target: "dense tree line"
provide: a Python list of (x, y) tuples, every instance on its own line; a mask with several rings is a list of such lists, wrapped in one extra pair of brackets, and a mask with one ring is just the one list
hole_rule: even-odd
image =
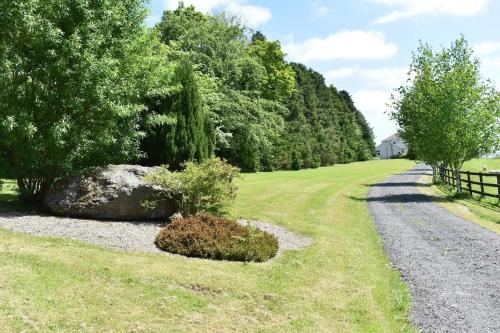
[(286, 117), (287, 131), (287, 144), (285, 148), (289, 156), (290, 164), (281, 162), (280, 167), (296, 169), (331, 165), (337, 163), (348, 163), (354, 161), (371, 159), (374, 155), (375, 149), (372, 131), (361, 112), (357, 110), (349, 94), (345, 91), (338, 91), (335, 87), (326, 85), (322, 75), (300, 64), (291, 64), (296, 74), (297, 89), (290, 97), (287, 102), (289, 112)]
[(224, 14), (206, 15), (181, 4), (178, 9), (165, 12), (161, 21), (152, 29), (145, 27), (147, 11), (142, 0), (104, 1), (73, 0), (15, 1), (0, 0), (2, 11), (0, 18), (0, 170), (10, 169), (26, 198), (40, 198), (56, 178), (92, 166), (113, 163), (141, 163), (149, 165), (167, 164), (178, 170), (185, 161), (202, 161), (214, 155), (224, 158), (245, 171), (306, 168), (370, 159), (374, 152), (373, 136), (363, 116), (355, 107), (348, 93), (327, 85), (320, 74), (299, 64), (287, 64), (279, 42), (269, 40), (260, 32), (254, 33), (240, 24), (236, 18)]
[[(287, 64), (278, 41), (270, 41), (260, 32), (252, 33), (240, 25), (235, 18), (224, 15), (205, 15), (181, 4), (175, 11), (166, 11), (161, 21), (157, 26), (162, 42), (184, 54), (199, 69), (200, 79), (205, 81), (205, 87), (210, 86), (204, 94), (204, 102), (217, 129), (217, 138), (214, 153), (225, 158), (245, 171), (307, 168), (370, 159), (374, 154), (373, 135), (363, 116), (355, 107), (349, 94), (326, 85), (323, 76), (300, 64)], [(153, 144), (148, 155), (153, 155), (157, 149)]]

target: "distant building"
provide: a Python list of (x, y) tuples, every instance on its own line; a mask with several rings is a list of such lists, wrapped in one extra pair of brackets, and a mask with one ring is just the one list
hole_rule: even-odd
[(403, 156), (407, 154), (408, 150), (406, 143), (396, 134), (395, 134), (383, 140), (382, 140), (381, 144), (376, 147), (376, 151), (377, 155), (380, 159), (389, 159), (394, 157)]
[(500, 158), (500, 150), (498, 151), (497, 151), (494, 153), (487, 155), (486, 155), (482, 157), (489, 158), (493, 159)]

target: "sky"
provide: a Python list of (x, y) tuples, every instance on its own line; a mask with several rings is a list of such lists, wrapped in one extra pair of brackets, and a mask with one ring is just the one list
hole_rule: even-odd
[[(324, 75), (327, 84), (332, 84), (340, 90), (347, 90), (352, 96), (356, 106), (365, 116), (374, 132), (377, 143), (396, 132), (396, 124), (387, 117), (388, 103), (393, 89), (405, 83), (412, 52), (418, 48), (420, 40), (438, 49), (449, 45), (463, 34), (474, 49), (476, 56), (481, 60), (483, 77), (493, 80), (500, 90), (500, 0), (270, 0), (183, 0), (186, 5), (193, 4), (198, 10), (208, 13), (224, 10), (240, 16), (243, 22), (253, 30), (260, 30), (270, 39), (279, 40), (290, 61), (303, 63)], [(147, 24), (152, 25), (160, 20), (164, 10), (177, 8), (178, 0), (151, 0), (150, 5), (151, 12)]]

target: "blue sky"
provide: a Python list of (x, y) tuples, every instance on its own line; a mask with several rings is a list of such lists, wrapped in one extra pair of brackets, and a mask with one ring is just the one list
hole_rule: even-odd
[[(404, 83), (412, 51), (418, 47), (419, 39), (437, 48), (443, 45), (447, 46), (461, 34), (471, 43), (481, 61), (484, 76), (494, 80), (500, 89), (500, 0), (304, 0), (184, 0), (185, 4), (193, 4), (203, 12), (229, 11), (242, 17), (242, 21), (255, 30), (261, 30), (268, 38), (280, 40), (289, 60), (304, 63), (323, 74), (327, 82), (350, 92), (358, 108), (363, 112), (373, 129), (378, 142), (396, 131), (396, 126), (385, 114), (392, 89)], [(151, 15), (148, 21), (150, 25), (158, 21), (164, 10), (176, 7), (178, 0), (151, 0)]]

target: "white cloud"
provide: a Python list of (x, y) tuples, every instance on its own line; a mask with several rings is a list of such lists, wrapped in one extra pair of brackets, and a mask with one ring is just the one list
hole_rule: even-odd
[(257, 6), (241, 4), (235, 2), (228, 5), (228, 11), (240, 17), (245, 25), (251, 28), (257, 28), (264, 24), (272, 18), (272, 13), (268, 8)]
[(474, 15), (482, 11), (489, 4), (491, 0), (369, 0), (369, 1), (390, 7), (395, 7), (395, 10), (375, 20), (374, 23), (381, 24), (395, 21), (403, 18), (426, 14), (436, 14), (458, 16), (469, 16)]
[(349, 77), (350, 77), (359, 73), (360, 69), (359, 67), (343, 67), (326, 72), (324, 76), (329, 83), (338, 79), (343, 79)]
[(334, 84), (339, 80), (350, 78), (355, 79), (365, 87), (371, 87), (379, 89), (394, 89), (404, 84), (407, 78), (408, 68), (406, 67), (387, 67), (368, 69), (363, 69), (358, 66), (354, 67), (347, 67), (335, 69), (330, 71), (325, 74), (325, 77), (328, 83)]
[(328, 7), (324, 5), (323, 5), (318, 1), (313, 1), (311, 5), (311, 9), (316, 16), (324, 16), (328, 14), (331, 10), (332, 9)]
[[(272, 18), (272, 13), (268, 8), (259, 6), (250, 5), (244, 0), (184, 0), (184, 4), (187, 6), (192, 5), (202, 12), (207, 13), (211, 12), (217, 9), (222, 9), (226, 10), (230, 13), (239, 16), (244, 24), (251, 28), (257, 28), (268, 21)], [(174, 9), (178, 7), (179, 0), (165, 0), (166, 2), (167, 9)]]
[(397, 45), (386, 41), (385, 35), (381, 32), (357, 30), (343, 30), (324, 38), (312, 38), (298, 43), (291, 41), (285, 44), (283, 48), (288, 55), (288, 58), (292, 60), (306, 63), (311, 61), (320, 60), (349, 59), (383, 59), (393, 57), (397, 52)]
[(485, 41), (479, 43), (473, 44), (473, 48), (475, 52), (478, 56), (486, 56), (497, 51), (500, 51), (500, 41)]
[(397, 132), (397, 127), (394, 121), (390, 120), (388, 115), (384, 113), (390, 108), (386, 105), (390, 102), (391, 91), (385, 90), (360, 90), (351, 95), (356, 106), (364, 115), (370, 125), (374, 130), (375, 140), (378, 144), (380, 141)]
[(389, 68), (382, 68), (362, 70), (360, 73), (360, 77), (365, 80), (370, 84), (382, 87), (389, 88), (393, 89), (405, 84), (407, 79), (408, 69), (407, 67), (393, 67)]

